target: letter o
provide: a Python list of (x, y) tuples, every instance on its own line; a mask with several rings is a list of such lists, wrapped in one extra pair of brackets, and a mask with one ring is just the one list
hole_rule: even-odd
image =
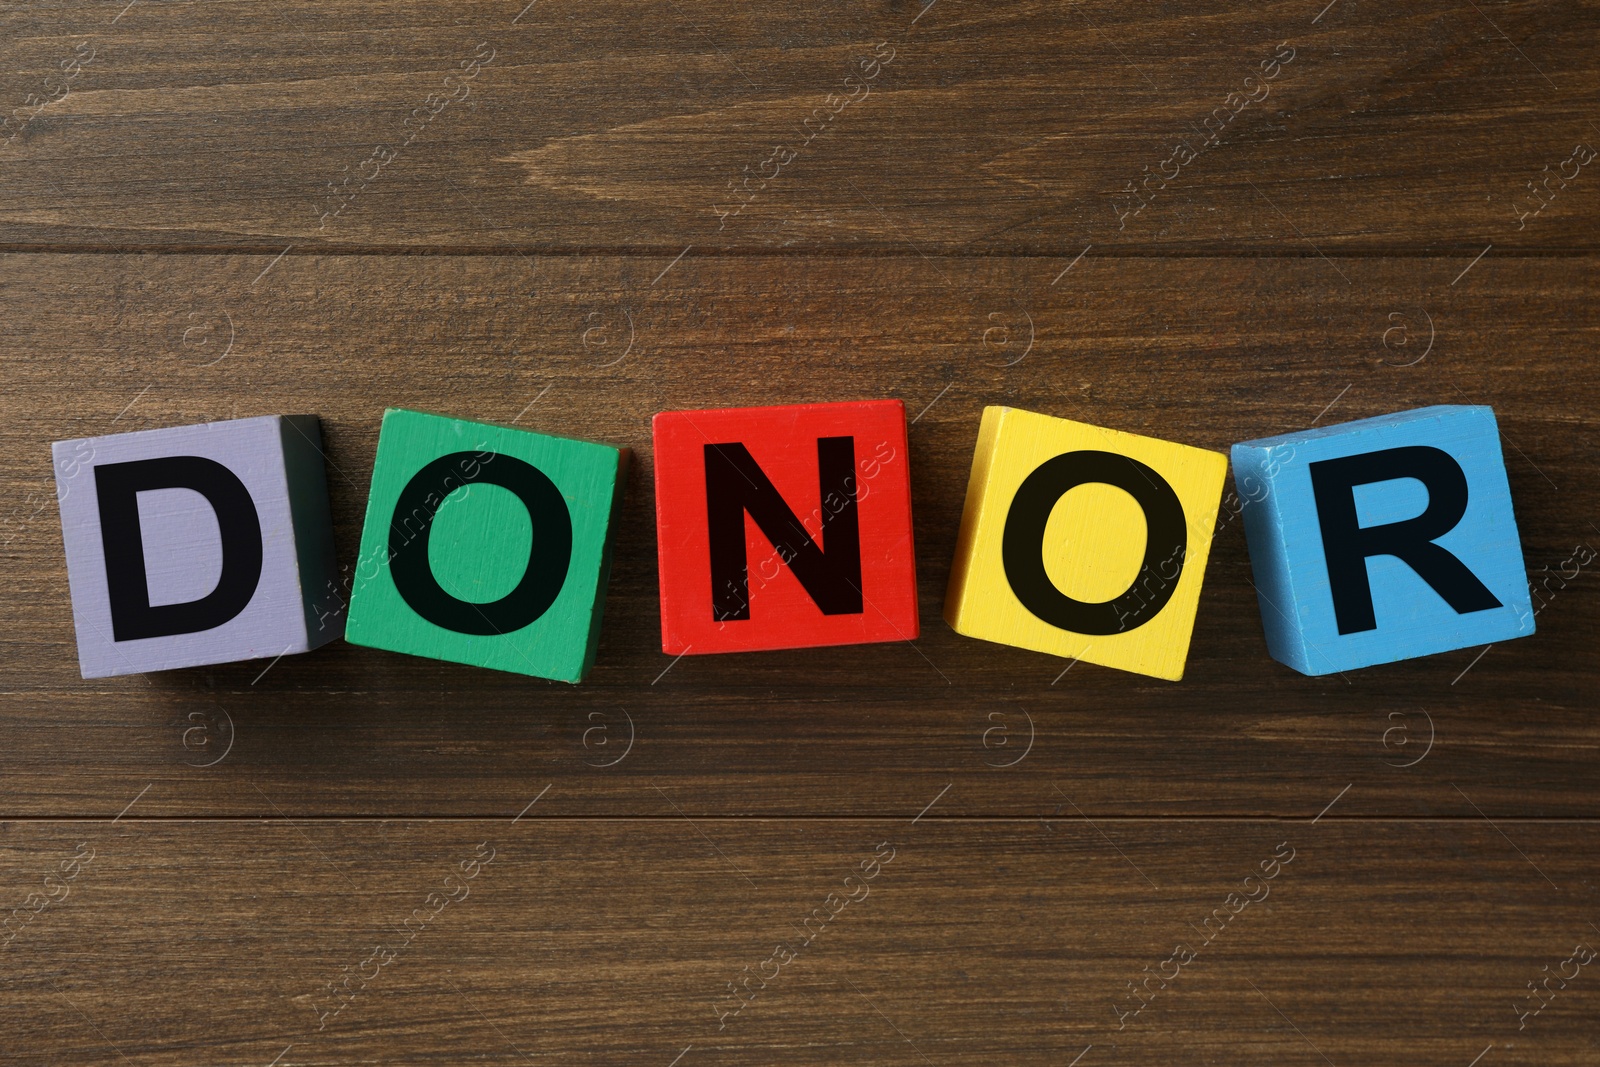
[[(1182, 505), (1169, 483), (1150, 467), (1130, 457), (1096, 450), (1081, 450), (1056, 456), (1037, 467), (1023, 482), (1012, 501), (1002, 536), (1002, 562), (1011, 589), (1025, 608), (1046, 623), (1071, 632), (1089, 635), (1112, 635), (1141, 625), (1161, 611), (1174, 592), (1187, 548), (1187, 527)], [(1053, 508), (1065, 492), (1085, 483), (1104, 483), (1127, 491), (1142, 508), (1147, 526), (1146, 546), (1138, 577), (1120, 596), (1105, 602), (1083, 602), (1067, 596), (1055, 586), (1045, 569), (1042, 550), (1044, 535)], [(1164, 558), (1181, 561), (1173, 579), (1159, 581), (1148, 604), (1137, 593), (1140, 586)], [(1139, 617), (1130, 627), (1122, 621), (1127, 614)]]
[[(508, 634), (533, 623), (547, 611), (560, 593), (571, 561), (573, 535), (570, 511), (558, 488), (542, 471), (519, 459), (499, 453), (492, 468), (486, 464), (465, 479), (468, 484), (479, 482), (497, 485), (514, 493), (526, 508), (537, 535), (521, 580), (511, 592), (493, 602), (477, 603), (457, 599), (442, 588), (432, 570), (428, 548), (437, 506), (428, 504), (430, 495), (445, 500), (445, 481), (460, 477), (466, 461), (478, 453), (459, 452), (441, 456), (424, 466), (403, 488), (392, 512), (389, 543), (391, 577), (402, 598), (421, 618), (455, 632), (480, 636)], [(424, 517), (419, 532), (412, 538), (397, 519), (420, 510)]]

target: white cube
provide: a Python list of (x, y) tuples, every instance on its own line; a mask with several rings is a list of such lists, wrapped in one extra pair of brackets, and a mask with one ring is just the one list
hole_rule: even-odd
[(94, 678), (307, 652), (344, 633), (344, 598), (339, 595), (319, 419), (315, 416), (267, 416), (56, 442), (53, 452), (81, 674)]

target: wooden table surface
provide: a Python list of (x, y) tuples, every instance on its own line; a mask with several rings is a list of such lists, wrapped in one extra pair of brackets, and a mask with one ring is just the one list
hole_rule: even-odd
[[(1575, 963), (1600, 944), (1597, 590), (1600, 197), (1596, 7), (1501, 0), (1161, 4), (869, 0), (852, 6), (547, 0), (439, 4), (111, 2), (0, 9), (0, 368), (0, 916), (0, 1060), (7, 1064), (955, 1064), (1592, 1065), (1600, 1061), (1600, 968)], [(338, 644), (304, 656), (89, 682), (78, 676), (48, 444), (67, 438), (262, 414), (322, 416), (340, 561), (353, 563), (382, 409), (401, 405), (635, 448), (596, 669), (579, 688)], [(1267, 657), (1240, 521), (1223, 508), (1184, 681), (1165, 683), (956, 636), (939, 616), (980, 410), (1003, 403), (1205, 447), (1435, 403), (1494, 405), (1539, 615), (1535, 637), (1321, 678), (1304, 678)], [(908, 405), (922, 635), (915, 643), (674, 659), (660, 653), (649, 416), (664, 409), (874, 397)], [(47, 874), (69, 886), (36, 912)]]

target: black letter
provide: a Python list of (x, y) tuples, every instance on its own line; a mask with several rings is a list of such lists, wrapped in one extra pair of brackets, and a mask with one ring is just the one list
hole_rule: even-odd
[[(1086, 635), (1109, 635), (1142, 625), (1162, 609), (1175, 590), (1187, 546), (1186, 521), (1181, 503), (1168, 483), (1149, 466), (1124, 455), (1092, 450), (1082, 450), (1057, 456), (1038, 466), (1022, 483), (1010, 506), (1002, 538), (1002, 560), (1009, 585), (1024, 607), (1051, 626)], [(1052, 582), (1045, 568), (1042, 551), (1044, 534), (1053, 508), (1065, 492), (1085, 483), (1106, 483), (1130, 493), (1142, 508), (1148, 529), (1144, 556), (1138, 575), (1125, 592), (1110, 601), (1089, 604), (1064, 595)], [(1147, 605), (1138, 592), (1139, 585), (1153, 576), (1161, 578), (1154, 568), (1165, 561), (1177, 561), (1177, 570), (1171, 579), (1160, 579)], [(1129, 614), (1137, 618), (1130, 628), (1124, 619)]]
[[(177, 635), (212, 629), (236, 617), (250, 603), (259, 582), (264, 557), (258, 513), (246, 486), (232, 471), (214, 460), (193, 456), (174, 456), (100, 465), (94, 469), (114, 642)], [(221, 543), (222, 567), (216, 587), (203, 598), (183, 603), (151, 606), (137, 502), (137, 493), (168, 488), (187, 488), (204, 496), (216, 514)]]
[[(555, 601), (564, 583), (571, 559), (573, 534), (569, 510), (559, 490), (542, 471), (519, 459), (502, 454), (491, 454), (497, 461), (491, 468), (486, 461), (472, 474), (466, 474), (467, 464), (482, 453), (458, 452), (439, 457), (422, 468), (401, 491), (393, 512), (389, 543), (391, 576), (400, 595), (418, 615), (439, 626), (462, 634), (493, 635), (517, 631), (541, 617)], [(436, 511), (453, 488), (447, 481), (459, 477), (469, 484), (479, 482), (497, 485), (516, 494), (527, 510), (536, 535), (523, 576), (514, 590), (494, 602), (476, 603), (455, 598), (439, 585), (429, 561), (428, 544)], [(420, 529), (413, 536), (399, 517), (421, 513)]]
[[(1338, 631), (1341, 635), (1377, 629), (1365, 557), (1390, 554), (1405, 563), (1459, 614), (1501, 607), (1501, 603), (1456, 556), (1433, 542), (1455, 528), (1467, 509), (1468, 485), (1460, 465), (1446, 451), (1430, 446), (1406, 446), (1308, 464), (1315, 499)], [(1365, 528), (1359, 526), (1353, 491), (1355, 486), (1409, 477), (1424, 483), (1429, 501), (1422, 514), (1407, 520)]]
[(704, 445), (713, 618), (719, 622), (750, 618), (744, 515), (747, 511), (824, 615), (854, 614), (863, 612), (860, 546), (854, 471), (853, 436), (818, 438), (819, 498), (839, 500), (838, 509), (822, 509), (821, 530), (827, 551), (817, 545), (742, 443)]

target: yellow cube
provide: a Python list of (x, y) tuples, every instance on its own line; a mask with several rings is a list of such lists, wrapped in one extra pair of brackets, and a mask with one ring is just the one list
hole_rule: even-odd
[(982, 418), (945, 605), (945, 621), (963, 635), (1171, 680), (1182, 678), (1228, 461), (1225, 454), (1016, 409), (988, 406)]

